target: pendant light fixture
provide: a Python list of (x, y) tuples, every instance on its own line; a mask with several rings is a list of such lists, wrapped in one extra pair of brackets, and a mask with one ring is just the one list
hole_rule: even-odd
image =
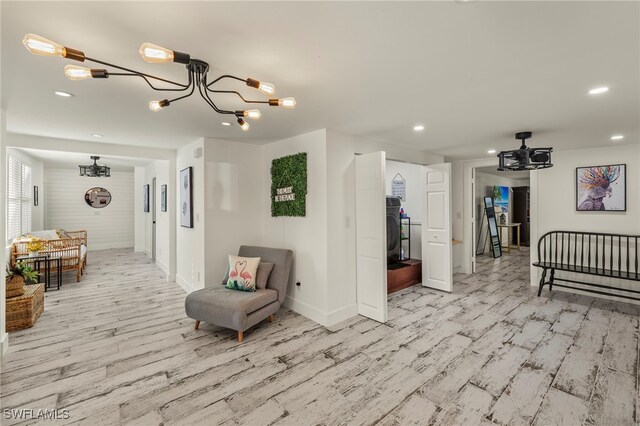
[[(243, 102), (250, 104), (265, 104), (271, 106), (287, 108), (295, 108), (296, 102), (293, 97), (279, 98), (273, 98), (276, 90), (273, 84), (249, 78), (242, 78), (231, 75), (222, 75), (212, 81), (207, 80), (210, 69), (208, 62), (191, 58), (189, 54), (172, 50), (149, 43), (142, 43), (139, 52), (143, 60), (150, 63), (163, 63), (172, 62), (184, 64), (187, 70), (187, 83), (182, 83), (173, 81), (119, 66), (86, 56), (84, 52), (64, 46), (40, 36), (32, 34), (26, 34), (22, 42), (27, 50), (33, 54), (45, 56), (56, 56), (81, 62), (89, 61), (118, 71), (114, 72), (104, 68), (90, 68), (73, 65), (66, 65), (64, 71), (66, 76), (72, 80), (82, 80), (94, 78), (108, 78), (112, 76), (128, 76), (141, 78), (154, 90), (162, 92), (186, 92), (186, 94), (170, 99), (151, 100), (148, 104), (149, 109), (154, 112), (158, 112), (175, 102), (189, 97), (197, 90), (206, 103), (218, 113), (235, 116), (242, 130), (249, 130), (249, 125), (244, 118), (257, 119), (261, 118), (261, 112), (257, 109), (239, 110), (233, 111), (219, 108), (212, 99), (210, 94), (230, 94), (238, 96)], [(242, 82), (269, 97), (267, 100), (247, 100), (240, 92), (233, 90), (215, 90), (214, 86), (221, 81), (226, 79), (230, 79)]]
[(508, 151), (503, 151), (498, 154), (499, 162), (498, 171), (503, 171), (507, 170), (516, 171), (524, 171), (548, 168), (552, 167), (551, 158), (551, 153), (554, 148), (528, 148), (524, 141), (532, 137), (532, 132), (528, 131), (515, 133), (515, 139), (520, 140), (521, 144), (520, 149)]
[(110, 167), (105, 165), (98, 165), (97, 162), (100, 158), (99, 156), (91, 156), (90, 158), (95, 162), (91, 165), (79, 165), (80, 172), (80, 176), (95, 177), (110, 177)]

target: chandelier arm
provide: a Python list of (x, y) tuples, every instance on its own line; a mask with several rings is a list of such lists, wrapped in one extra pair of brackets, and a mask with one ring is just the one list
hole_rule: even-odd
[(189, 78), (190, 82), (193, 82), (193, 84), (191, 84), (191, 90), (188, 94), (169, 100), (171, 103), (185, 98), (189, 97), (194, 93), (195, 87), (195, 83), (192, 79), (191, 72), (189, 72)]
[[(122, 70), (139, 76), (153, 79), (178, 86), (188, 89), (189, 84), (184, 84), (165, 79), (144, 73), (123, 67), (102, 61), (93, 58), (85, 57), (85, 60), (101, 64), (107, 66)], [(158, 88), (154, 90), (159, 90)]]
[(231, 75), (222, 75), (210, 83), (207, 84), (207, 87), (209, 87), (221, 80), (227, 78), (229, 78), (237, 80), (246, 83), (247, 81), (248, 80), (244, 79)]
[(188, 90), (191, 85), (191, 77), (190, 77), (188, 85), (184, 87), (178, 88), (160, 88), (155, 86), (150, 82), (146, 76), (134, 73), (109, 73), (108, 76), (130, 76), (141, 77), (153, 90), (160, 91), (178, 91), (176, 92)]
[(198, 87), (200, 94), (205, 101), (217, 112), (221, 114), (230, 114), (235, 115), (235, 112), (233, 111), (222, 110), (218, 108), (212, 100), (211, 100), (206, 92), (206, 90), (203, 92), (202, 88), (205, 87), (204, 84), (199, 84)]
[(215, 90), (209, 89), (207, 85), (207, 89), (209, 92), (216, 93), (220, 93), (235, 94), (239, 97), (246, 103), (251, 103), (268, 104), (269, 102), (270, 101), (265, 101), (249, 100), (245, 99), (239, 92), (235, 91)]

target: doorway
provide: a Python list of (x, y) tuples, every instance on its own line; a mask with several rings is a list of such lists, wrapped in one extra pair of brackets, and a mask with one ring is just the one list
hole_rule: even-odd
[(151, 231), (151, 257), (155, 262), (156, 258), (156, 221), (157, 205), (156, 201), (158, 197), (156, 197), (156, 179), (155, 176), (152, 180), (151, 196), (150, 197), (152, 218)]
[(497, 160), (493, 159), (472, 161), (465, 163), (464, 172), (464, 234), (465, 244), (463, 267), (463, 272), (470, 274), (477, 272), (477, 261), (485, 257), (494, 258), (491, 248), (489, 227), (485, 207), (485, 198), (489, 197), (493, 205), (503, 256), (517, 255), (522, 258), (529, 257), (528, 249), (530, 242), (533, 207), (530, 194), (531, 177), (529, 171), (516, 172), (512, 171), (497, 171)]
[[(387, 319), (388, 281), (387, 276), (390, 252), (387, 231), (388, 209), (387, 195), (391, 195), (408, 201), (412, 198), (411, 211), (405, 211), (401, 203), (391, 203), (396, 208), (402, 208), (402, 219), (399, 213), (396, 225), (404, 227), (397, 232), (403, 246), (397, 247), (399, 261), (409, 257), (418, 263), (418, 269), (422, 274), (420, 281), (423, 286), (450, 292), (452, 288), (451, 196), (451, 164), (442, 164), (427, 166), (412, 164), (413, 171), (405, 170), (406, 175), (415, 174), (415, 178), (409, 182), (403, 174), (389, 166), (383, 151), (355, 156), (356, 238), (356, 279), (358, 311), (362, 315), (385, 323)], [(411, 248), (410, 232), (418, 237), (421, 242), (418, 250)], [(411, 222), (420, 226), (420, 230), (411, 229)], [(411, 266), (410, 262), (404, 269), (408, 271)]]

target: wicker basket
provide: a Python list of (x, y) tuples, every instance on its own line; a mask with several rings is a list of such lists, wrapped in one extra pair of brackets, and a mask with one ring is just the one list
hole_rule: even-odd
[(14, 275), (6, 280), (6, 298), (10, 298), (14, 297), (21, 296), (25, 293), (25, 288), (24, 290), (25, 285), (24, 278), (21, 276)]
[(12, 298), (6, 300), (6, 331), (12, 331), (32, 327), (36, 322), (44, 310), (44, 284), (35, 284), (26, 286), (24, 295)]

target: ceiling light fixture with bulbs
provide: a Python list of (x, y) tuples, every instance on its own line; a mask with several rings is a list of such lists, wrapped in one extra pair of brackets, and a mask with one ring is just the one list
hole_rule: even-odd
[[(188, 92), (172, 99), (153, 100), (148, 105), (151, 111), (157, 112), (177, 101), (191, 96), (197, 89), (202, 98), (218, 113), (235, 116), (242, 130), (249, 130), (249, 125), (244, 119), (257, 119), (261, 117), (261, 110), (255, 109), (232, 111), (219, 108), (211, 98), (210, 94), (235, 94), (244, 102), (250, 104), (266, 104), (270, 106), (293, 108), (297, 105), (293, 97), (281, 98), (271, 98), (275, 93), (275, 87), (272, 83), (263, 82), (250, 78), (245, 79), (231, 75), (223, 75), (208, 82), (209, 64), (202, 60), (191, 58), (189, 54), (171, 50), (148, 43), (143, 43), (140, 48), (140, 54), (145, 61), (151, 63), (159, 63), (174, 62), (186, 65), (188, 79), (186, 83), (181, 83), (158, 77), (88, 57), (81, 51), (67, 47), (34, 34), (26, 34), (22, 42), (27, 50), (33, 54), (47, 56), (55, 56), (82, 62), (88, 61), (119, 70), (115, 72), (102, 68), (89, 68), (72, 65), (65, 66), (65, 75), (72, 80), (83, 80), (93, 78), (108, 78), (112, 76), (130, 76), (142, 78), (153, 90), (168, 92)], [(268, 100), (248, 100), (237, 91), (233, 90), (216, 90), (212, 87), (217, 83), (226, 79), (238, 80), (270, 97)]]
[(93, 164), (89, 165), (79, 165), (80, 172), (80, 176), (95, 177), (110, 177), (110, 167), (105, 165), (98, 165), (97, 162), (100, 158), (99, 156), (92, 156), (90, 157), (93, 161)]
[(548, 168), (552, 167), (551, 158), (551, 153), (554, 148), (530, 148), (526, 146), (525, 141), (532, 137), (532, 132), (526, 131), (515, 133), (515, 139), (520, 140), (522, 144), (518, 150), (502, 151), (496, 156), (499, 158), (499, 165), (497, 169), (499, 171), (511, 170), (512, 171), (524, 171)]

